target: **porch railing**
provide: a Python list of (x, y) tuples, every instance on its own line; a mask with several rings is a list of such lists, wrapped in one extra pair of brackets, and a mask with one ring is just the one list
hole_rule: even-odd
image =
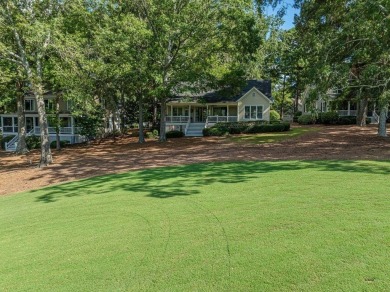
[(13, 149), (10, 151), (15, 150), (16, 150), (16, 144), (19, 138), (18, 134), (14, 136), (9, 142), (5, 142), (5, 150), (8, 151), (11, 149)]
[[(73, 127), (75, 128), (69, 127), (61, 127), (59, 133), (60, 134), (67, 135), (78, 134), (80, 129), (79, 127)], [(48, 127), (48, 130), (49, 134), (56, 134), (56, 128), (54, 127)], [(40, 127), (34, 127), (33, 132), (34, 135), (39, 135), (40, 133)]]
[(166, 122), (177, 123), (187, 123), (189, 119), (189, 116), (166, 116)]
[(379, 116), (374, 110), (372, 113), (372, 117), (374, 121), (372, 122), (376, 123), (379, 123)]
[(208, 116), (208, 123), (212, 123), (225, 122), (236, 122), (237, 120), (237, 116)]
[[(5, 142), (5, 150), (7, 151), (11, 151), (15, 150), (16, 152), (17, 144), (17, 143), (19, 139), (19, 134), (16, 134), (9, 142)], [(34, 129), (31, 129), (26, 135), (26, 136), (30, 136), (33, 133)]]
[(190, 119), (188, 118), (187, 122), (185, 127), (184, 134), (187, 135), (187, 133), (190, 123)]
[(339, 117), (340, 116), (356, 116), (357, 112), (356, 110), (349, 110), (351, 111), (345, 110), (338, 110)]

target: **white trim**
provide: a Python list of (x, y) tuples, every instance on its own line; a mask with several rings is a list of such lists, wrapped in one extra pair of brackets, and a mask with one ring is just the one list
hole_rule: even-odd
[[(256, 105), (252, 105), (253, 104), (249, 105), (243, 105), (244, 112), (243, 115), (243, 121), (260, 121), (264, 120), (264, 112), (265, 106), (261, 104)], [(251, 107), (256, 107), (256, 118), (254, 119), (251, 118)], [(249, 113), (250, 117), (249, 119), (245, 117), (245, 107), (250, 107), (250, 111)], [(260, 120), (258, 117), (257, 107), (261, 107), (262, 108), (261, 112), (262, 116)]]
[(237, 103), (241, 101), (243, 99), (247, 97), (247, 96), (253, 89), (263, 97), (271, 103), (272, 103), (274, 102), (270, 99), (268, 97), (255, 87), (252, 87), (251, 89), (240, 98), (237, 101)]

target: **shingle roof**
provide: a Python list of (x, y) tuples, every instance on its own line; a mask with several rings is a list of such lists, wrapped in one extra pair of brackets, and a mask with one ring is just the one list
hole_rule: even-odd
[(254, 87), (261, 92), (271, 100), (273, 100), (271, 93), (271, 80), (248, 80), (244, 86), (238, 94), (233, 92), (229, 88), (197, 94), (194, 95), (178, 96), (177, 99), (185, 98), (189, 98), (194, 101), (201, 100), (207, 103), (224, 102), (236, 102)]

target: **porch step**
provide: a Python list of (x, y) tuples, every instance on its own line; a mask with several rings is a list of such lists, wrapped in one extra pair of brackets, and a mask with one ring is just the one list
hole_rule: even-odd
[(203, 130), (205, 126), (205, 123), (190, 123), (188, 128), (187, 131), (186, 136), (193, 137), (202, 137), (203, 135)]

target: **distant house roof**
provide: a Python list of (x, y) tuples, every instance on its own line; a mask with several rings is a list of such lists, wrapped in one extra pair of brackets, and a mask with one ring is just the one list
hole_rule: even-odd
[(240, 90), (238, 94), (236, 89), (235, 93), (234, 91), (228, 88), (196, 94), (180, 95), (175, 98), (175, 100), (180, 100), (186, 98), (187, 100), (196, 101), (201, 100), (206, 103), (227, 102), (236, 102), (243, 96), (253, 88), (255, 88), (264, 94), (268, 98), (273, 101), (271, 93), (271, 80), (248, 80), (241, 90)]

